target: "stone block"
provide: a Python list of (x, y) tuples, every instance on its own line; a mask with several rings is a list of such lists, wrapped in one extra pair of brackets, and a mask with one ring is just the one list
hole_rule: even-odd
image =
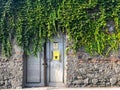
[(120, 82), (119, 80), (117, 84), (120, 86)]
[(3, 75), (1, 73), (0, 75), (0, 81), (4, 80), (3, 79)]
[(87, 79), (84, 79), (84, 83), (86, 86), (89, 82), (89, 78), (85, 78)]
[(79, 84), (83, 83), (83, 80), (76, 80), (71, 83), (75, 84)]
[(88, 72), (87, 77), (90, 78), (94, 78), (94, 74), (89, 74)]
[(98, 79), (92, 79), (92, 83), (95, 85), (96, 83), (97, 85)]
[(113, 77), (115, 78), (110, 78), (110, 82), (112, 86), (113, 85), (116, 84), (117, 80), (117, 78)]
[(0, 86), (4, 84), (4, 81), (0, 81)]

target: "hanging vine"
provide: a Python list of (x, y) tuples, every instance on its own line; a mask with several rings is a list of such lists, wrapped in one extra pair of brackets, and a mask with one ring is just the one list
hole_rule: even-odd
[(120, 0), (0, 0), (0, 41), (2, 49), (2, 53), (7, 56), (10, 56), (12, 47), (11, 45), (11, 41), (16, 38), (18, 45), (19, 45), (24, 49), (27, 54), (34, 53), (35, 55), (38, 51), (42, 50), (42, 46), (46, 39), (46, 38), (50, 40), (51, 40), (54, 35), (58, 34), (58, 32), (66, 32), (69, 37), (69, 39), (73, 41), (73, 46), (71, 47), (75, 50), (76, 50), (81, 47), (84, 47), (86, 51), (92, 54), (97, 53), (101, 55), (108, 55), (111, 50), (118, 50), (119, 45), (120, 41)]

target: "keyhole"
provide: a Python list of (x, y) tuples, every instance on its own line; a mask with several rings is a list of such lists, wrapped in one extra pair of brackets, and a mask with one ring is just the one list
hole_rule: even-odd
[(57, 59), (57, 56), (55, 56), (55, 59)]

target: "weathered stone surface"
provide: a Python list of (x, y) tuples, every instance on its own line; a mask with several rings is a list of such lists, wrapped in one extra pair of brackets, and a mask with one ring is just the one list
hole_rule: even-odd
[[(19, 55), (15, 53), (14, 52), (10, 58), (0, 57), (0, 89), (15, 88), (19, 88), (17, 87), (21, 88), (22, 86), (23, 72), (23, 60), (20, 61), (18, 57), (17, 56), (21, 57), (22, 59), (23, 53), (19, 54)], [(18, 51), (22, 51), (18, 48), (17, 48), (16, 44), (14, 49), (13, 47), (13, 52)], [(14, 48), (14, 45), (13, 46)]]
[(71, 83), (75, 84), (79, 84), (83, 83), (83, 80), (76, 80)]
[(3, 75), (0, 75), (0, 81), (4, 80), (3, 79)]
[(87, 79), (84, 79), (84, 83), (86, 86), (89, 82), (89, 78), (85, 78)]
[(120, 86), (120, 82), (119, 80), (117, 84)]
[[(75, 56), (74, 58), (72, 54), (71, 56), (71, 53), (74, 54), (72, 50), (71, 50), (67, 52), (71, 52), (67, 55), (67, 84), (68, 82), (70, 83), (69, 87), (107, 87), (120, 86), (120, 51), (118, 55), (115, 53), (110, 53), (112, 54), (108, 57), (99, 56), (95, 55), (97, 56), (91, 56), (87, 54), (84, 50), (85, 49), (79, 49), (76, 55)], [(73, 44), (68, 42), (67, 41), (67, 46), (71, 46)], [(72, 75), (76, 75), (77, 78), (76, 79), (70, 78), (72, 77), (74, 76)]]
[(117, 80), (115, 77), (114, 78), (110, 78), (110, 82), (112, 86), (113, 85), (116, 84)]
[(0, 81), (0, 85), (1, 87), (4, 83), (4, 81)]
[(77, 79), (82, 79), (84, 77), (80, 76), (77, 76)]
[(92, 74), (88, 73), (87, 76), (89, 78), (93, 78), (94, 76), (94, 74)]
[(98, 80), (99, 79), (92, 79), (92, 83), (95, 84), (97, 84)]

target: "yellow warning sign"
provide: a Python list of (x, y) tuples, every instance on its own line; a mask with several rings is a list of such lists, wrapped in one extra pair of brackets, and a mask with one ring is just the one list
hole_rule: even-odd
[(54, 52), (53, 50), (53, 60), (60, 60), (60, 51), (59, 50), (55, 50)]

